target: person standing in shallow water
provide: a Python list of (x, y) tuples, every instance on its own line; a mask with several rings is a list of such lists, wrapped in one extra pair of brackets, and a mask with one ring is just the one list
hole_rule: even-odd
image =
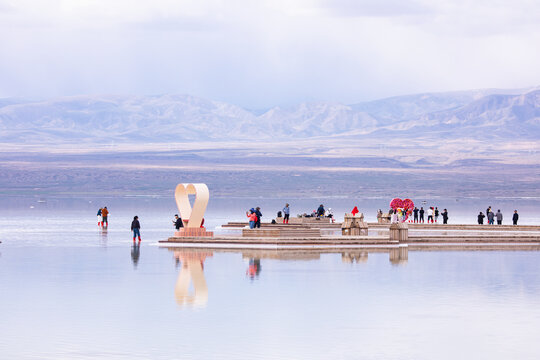
[(481, 211), (478, 216), (478, 224), (483, 225), (485, 216)]
[(138, 216), (134, 216), (134, 218), (131, 224), (131, 229), (133, 232), (133, 241), (135, 242), (137, 236), (139, 242), (141, 241), (140, 230), (140, 224), (138, 218)]
[(290, 213), (289, 204), (287, 203), (286, 202), (285, 206), (282, 211), (283, 211), (283, 223), (289, 224), (289, 217)]
[(447, 224), (448, 222), (448, 213), (447, 209), (444, 209), (441, 215), (442, 215), (443, 220), (443, 224)]
[(101, 226), (102, 224), (102, 208), (100, 208), (97, 213), (98, 222), (98, 226)]
[(108, 227), (108, 216), (109, 212), (106, 206), (102, 209), (102, 227)]
[(518, 225), (519, 214), (518, 214), (517, 210), (514, 210), (513, 219), (512, 217), (513, 223), (513, 225)]
[(419, 211), (420, 219), (419, 217), (419, 222), (424, 223), (424, 212), (425, 212), (422, 206)]

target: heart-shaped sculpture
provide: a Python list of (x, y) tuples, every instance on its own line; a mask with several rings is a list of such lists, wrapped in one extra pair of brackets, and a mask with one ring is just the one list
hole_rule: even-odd
[[(209, 199), (209, 191), (207, 185), (202, 183), (198, 183), (194, 184), (178, 184), (175, 190), (175, 198), (180, 215), (184, 223), (184, 226), (188, 228), (198, 228), (201, 226)], [(189, 201), (189, 195), (195, 195), (195, 199), (193, 209)]]

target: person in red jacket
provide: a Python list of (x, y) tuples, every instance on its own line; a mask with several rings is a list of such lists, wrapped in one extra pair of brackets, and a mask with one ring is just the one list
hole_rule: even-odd
[(246, 214), (249, 219), (249, 225), (250, 229), (256, 228), (255, 227), (255, 225), (258, 219), (256, 212), (255, 214), (255, 209), (252, 208), (249, 212), (246, 212)]
[(106, 206), (102, 210), (102, 226), (104, 227), (108, 227), (108, 216), (109, 212)]

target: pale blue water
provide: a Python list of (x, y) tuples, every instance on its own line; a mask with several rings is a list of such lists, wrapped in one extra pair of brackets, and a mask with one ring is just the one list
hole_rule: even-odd
[[(130, 199), (121, 201), (109, 199), (111, 211), (110, 226), (106, 234), (97, 228), (94, 205), (85, 200), (51, 200), (31, 214), (24, 204), (3, 206), (0, 224), (0, 359), (396, 359), (459, 359), (463, 358), (518, 359), (538, 359), (540, 355), (540, 251), (431, 252), (409, 251), (407, 261), (391, 262), (388, 252), (356, 254), (359, 261), (350, 263), (341, 253), (278, 254), (254, 252), (174, 251), (150, 245), (171, 235), (170, 214), (174, 207)], [(133, 260), (129, 223), (135, 212), (141, 217), (143, 241), (137, 264)], [(209, 225), (222, 223), (227, 217), (221, 210), (207, 216)], [(195, 280), (197, 289), (191, 285), (185, 294), (182, 280)]]

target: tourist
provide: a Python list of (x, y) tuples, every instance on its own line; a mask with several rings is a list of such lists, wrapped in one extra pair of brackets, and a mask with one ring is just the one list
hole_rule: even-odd
[(478, 216), (478, 224), (483, 225), (485, 216), (481, 211)]
[(439, 212), (438, 207), (435, 207), (434, 214), (434, 218), (436, 223), (437, 222), (439, 214)]
[(489, 214), (491, 211), (491, 206), (489, 206), (486, 210), (486, 216), (489, 216)]
[(443, 223), (443, 224), (447, 224), (448, 222), (448, 214), (447, 209), (444, 209), (442, 213)]
[(502, 225), (503, 215), (504, 214), (502, 214), (500, 209), (498, 209), (498, 212), (496, 214), (497, 223), (498, 225)]
[(108, 227), (108, 216), (109, 212), (106, 206), (102, 209), (102, 227)]
[(425, 212), (422, 206), (419, 211), (420, 219), (419, 217), (419, 222), (424, 223), (424, 212)]
[(417, 223), (418, 221), (418, 216), (419, 210), (416, 206), (413, 211), (414, 217), (414, 223)]
[(98, 222), (98, 226), (101, 226), (102, 224), (102, 208), (100, 208), (97, 213)]
[(325, 210), (323, 204), (321, 204), (317, 210), (316, 215), (319, 217), (323, 217), (325, 214)]
[(260, 210), (260, 207), (256, 207), (255, 213), (257, 216), (257, 220), (255, 224), (256, 229), (261, 227), (261, 220), (262, 214)]
[(255, 228), (255, 224), (257, 220), (257, 216), (253, 207), (249, 212), (246, 212), (246, 214), (249, 219), (249, 225), (250, 229), (254, 229)]
[(513, 219), (512, 217), (513, 223), (513, 225), (518, 225), (519, 214), (518, 214), (517, 210), (514, 210)]
[(133, 242), (135, 242), (136, 237), (138, 237), (138, 241), (141, 242), (140, 229), (140, 224), (138, 218), (138, 216), (134, 216), (134, 218), (131, 224), (131, 229), (133, 232)]
[(178, 214), (175, 214), (175, 219), (173, 220), (172, 221), (176, 229), (176, 231), (179, 231), (179, 229), (184, 227), (182, 219), (180, 218)]
[(433, 212), (433, 207), (431, 207), (428, 209), (428, 213), (427, 222), (429, 223), (431, 219), (431, 223), (433, 223), (433, 216), (434, 210)]
[(494, 223), (495, 213), (494, 215), (493, 211), (491, 211), (487, 214), (488, 222), (489, 225), (493, 225)]
[(284, 218), (283, 216), (283, 222), (284, 224), (288, 224), (289, 223), (289, 219), (290, 213), (289, 204), (287, 203), (286, 202), (285, 206), (282, 211), (283, 211)]
[(397, 213), (398, 212), (391, 209), (389, 212), (389, 215), (391, 215), (391, 222), (392, 224), (400, 222), (399, 221), (399, 217)]

